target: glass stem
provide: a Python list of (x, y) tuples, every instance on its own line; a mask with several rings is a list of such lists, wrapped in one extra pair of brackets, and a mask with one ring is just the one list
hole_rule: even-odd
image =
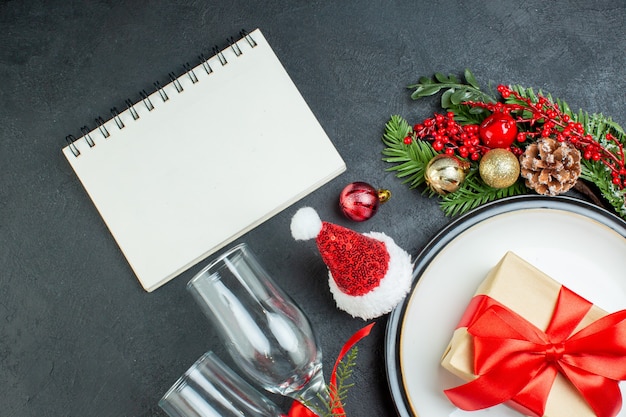
[(329, 414), (331, 410), (331, 400), (328, 389), (321, 372), (320, 372), (300, 391), (297, 394), (297, 400), (319, 416), (324, 416)]

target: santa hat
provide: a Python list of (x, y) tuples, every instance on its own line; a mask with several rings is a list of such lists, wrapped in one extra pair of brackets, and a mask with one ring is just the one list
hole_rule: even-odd
[(337, 225), (321, 221), (316, 211), (310, 207), (303, 207), (292, 217), (291, 228), (292, 236), (297, 240), (315, 239), (322, 258), (329, 270), (329, 286), (338, 307), (355, 317), (359, 317), (365, 320), (378, 317), (391, 311), (406, 295), (411, 288), (413, 266), (409, 255), (388, 236), (383, 233), (373, 232), (362, 234)]

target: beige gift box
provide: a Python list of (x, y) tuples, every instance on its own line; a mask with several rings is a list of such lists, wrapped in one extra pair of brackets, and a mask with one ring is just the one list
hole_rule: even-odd
[[(497, 265), (491, 270), (476, 291), (475, 295), (488, 295), (539, 328), (545, 330), (550, 322), (561, 285), (550, 277), (512, 252), (507, 252)], [(548, 397), (544, 417), (594, 417), (595, 413), (568, 380), (559, 373)], [(465, 327), (460, 327), (455, 330), (441, 361), (442, 367), (466, 381), (477, 378), (473, 372), (473, 342)], [(594, 305), (581, 322), (576, 331), (585, 327), (608, 313)], [(511, 402), (506, 404), (522, 413), (523, 408), (518, 404)]]

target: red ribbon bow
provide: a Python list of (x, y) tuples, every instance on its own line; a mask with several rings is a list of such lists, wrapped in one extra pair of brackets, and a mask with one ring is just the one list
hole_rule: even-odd
[(626, 309), (603, 317), (571, 335), (591, 307), (591, 303), (565, 287), (561, 287), (553, 315), (546, 331), (541, 330), (519, 315), (487, 296), (477, 296), (471, 303), (476, 313), (464, 319), (469, 323), (461, 323), (460, 327), (467, 327), (474, 340), (474, 373), (478, 376), (475, 380), (444, 392), (457, 407), (466, 410), (478, 410), (512, 400), (537, 416), (543, 416), (548, 395), (558, 372), (565, 376), (576, 388), (598, 417), (616, 417), (621, 408), (622, 400), (618, 380), (626, 380)]
[[(331, 375), (330, 382), (331, 386), (336, 386), (336, 372), (339, 364), (343, 358), (352, 348), (356, 343), (368, 335), (375, 323), (375, 322), (362, 328), (352, 335), (342, 348), (337, 358)], [(292, 403), (288, 416), (289, 417), (316, 417), (318, 416), (297, 400)], [(333, 409), (333, 412), (339, 415), (346, 415), (341, 405)], [(332, 390), (331, 392), (331, 401), (334, 401)]]

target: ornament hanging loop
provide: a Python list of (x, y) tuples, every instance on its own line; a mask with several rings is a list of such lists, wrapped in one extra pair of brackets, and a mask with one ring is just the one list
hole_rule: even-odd
[(390, 199), (392, 194), (391, 193), (389, 190), (385, 189), (379, 189), (378, 192), (378, 197), (379, 201), (381, 204), (386, 202)]

